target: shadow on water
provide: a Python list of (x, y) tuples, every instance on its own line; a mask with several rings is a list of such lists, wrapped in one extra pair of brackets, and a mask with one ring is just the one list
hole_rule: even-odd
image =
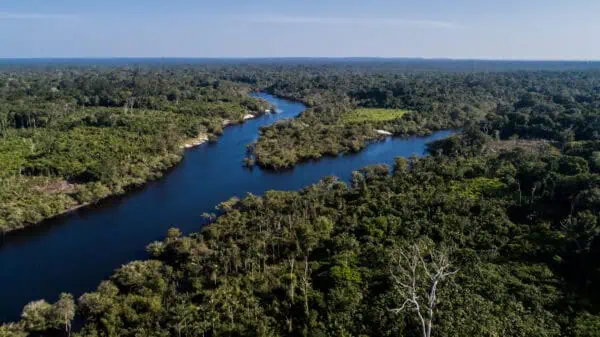
[(215, 211), (215, 206), (233, 196), (244, 197), (247, 193), (262, 194), (269, 189), (296, 190), (316, 182), (324, 176), (334, 175), (345, 181), (349, 180), (352, 171), (371, 164), (392, 164), (396, 156), (423, 155), (427, 142), (448, 136), (451, 132), (445, 131), (436, 133), (428, 137), (415, 137), (404, 139), (389, 139), (371, 144), (361, 152), (323, 158), (298, 165), (293, 169), (280, 172), (245, 168), (241, 165), (246, 154), (246, 145), (255, 140), (260, 128), (282, 119), (295, 117), (306, 108), (303, 104), (260, 93), (256, 95), (274, 104), (283, 113), (266, 115), (228, 128), (216, 143), (203, 145), (186, 151), (184, 159), (160, 179), (135, 189), (124, 195), (110, 198), (88, 207), (51, 219), (32, 229), (6, 236), (0, 248), (0, 322), (16, 320), (23, 306), (31, 301), (42, 298), (55, 302), (61, 292), (69, 292), (79, 297), (83, 292), (94, 290), (101, 280), (108, 278), (116, 268), (130, 261), (146, 257), (144, 247), (152, 241), (161, 239), (169, 228), (178, 226), (184, 233), (197, 232), (205, 222), (202, 213)]
[(59, 226), (68, 225), (72, 219), (87, 219), (97, 214), (118, 206), (123, 203), (126, 203), (128, 199), (134, 198), (138, 194), (143, 193), (154, 184), (176, 170), (181, 163), (180, 162), (167, 169), (158, 179), (149, 181), (144, 184), (127, 188), (122, 194), (109, 196), (98, 201), (64, 213), (45, 220), (36, 225), (12, 232), (7, 233), (0, 237), (0, 253), (11, 245), (27, 244), (32, 237), (39, 237), (57, 229)]

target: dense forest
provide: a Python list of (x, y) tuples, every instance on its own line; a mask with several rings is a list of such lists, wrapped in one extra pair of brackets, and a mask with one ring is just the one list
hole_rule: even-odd
[[(484, 120), (488, 123), (487, 132), (503, 130), (498, 136), (504, 139), (512, 137), (531, 138), (583, 140), (600, 138), (600, 121), (597, 114), (600, 109), (600, 72), (439, 73), (424, 72), (400, 74), (391, 73), (386, 74), (350, 71), (334, 68), (294, 76), (285, 72), (266, 85), (268, 91), (278, 95), (303, 101), (312, 107), (296, 120), (284, 122), (262, 129), (259, 140), (250, 149), (251, 158), (259, 165), (278, 169), (290, 167), (303, 160), (316, 159), (324, 155), (335, 155), (341, 152), (355, 152), (381, 137), (376, 131), (380, 130), (396, 136), (423, 135), (442, 129), (458, 129)], [(352, 117), (359, 108), (402, 109), (406, 112), (397, 118), (389, 119), (374, 118), (355, 121)]]
[(246, 114), (260, 115), (268, 107), (267, 103), (247, 96), (251, 87), (217, 79), (209, 73), (187, 68), (164, 69), (156, 68), (65, 68), (0, 70), (0, 229), (2, 233), (32, 225), (60, 213), (98, 200), (158, 177), (181, 159), (183, 145), (197, 143), (205, 138), (213, 139), (222, 132), (224, 124), (240, 122)]
[(24, 309), (21, 323), (3, 326), (5, 335), (66, 334), (75, 315), (85, 323), (80, 336), (328, 336), (594, 336), (600, 324), (598, 282), (598, 212), (600, 205), (600, 176), (595, 159), (586, 159), (574, 153), (562, 154), (550, 144), (498, 151), (498, 145), (483, 134), (472, 132), (467, 136), (432, 144), (432, 151), (452, 150), (453, 156), (438, 155), (421, 159), (398, 159), (391, 174), (386, 166), (372, 166), (355, 173), (349, 186), (331, 177), (298, 192), (269, 192), (263, 197), (250, 195), (242, 200), (234, 199), (219, 205), (224, 214), (200, 233), (183, 238), (177, 229), (170, 230), (165, 240), (148, 245), (149, 260), (133, 262), (117, 270), (110, 280), (102, 282), (96, 291), (81, 296), (76, 303), (66, 294), (57, 303), (33, 302)]
[[(342, 64), (327, 65), (268, 64), (212, 65), (201, 68), (174, 67), (174, 72), (199, 71), (209, 78), (206, 95), (222, 97), (211, 103), (224, 104), (224, 97), (237, 97), (232, 103), (251, 111), (264, 109), (260, 102), (244, 98), (247, 90), (263, 90), (305, 102), (311, 107), (297, 119), (264, 128), (257, 143), (250, 146), (251, 159), (266, 167), (286, 168), (301, 160), (347, 151), (357, 151), (380, 136), (375, 130), (386, 130), (396, 135), (423, 134), (443, 128), (461, 128), (461, 134), (429, 144), (430, 157), (398, 158), (392, 168), (376, 164), (354, 172), (348, 184), (330, 176), (297, 192), (268, 191), (265, 195), (231, 199), (219, 205), (219, 216), (207, 215), (211, 223), (200, 232), (185, 237), (174, 227), (163, 240), (147, 245), (148, 260), (125, 264), (95, 290), (76, 299), (64, 293), (56, 303), (37, 300), (24, 307), (21, 321), (0, 326), (0, 336), (402, 336), (597, 336), (600, 329), (600, 238), (600, 73), (593, 71), (511, 71), (488, 73), (477, 72), (407, 71), (405, 64), (392, 69)], [(141, 124), (151, 118), (192, 118), (198, 114), (182, 112), (168, 97), (163, 105), (141, 108), (101, 107), (99, 111), (117, 111)], [(40, 161), (27, 156), (27, 165), (17, 165), (19, 179), (32, 179), (60, 174), (40, 169), (60, 160), (57, 154)], [(10, 127), (7, 139), (46, 128), (60, 137), (71, 119), (66, 114), (52, 122), (63, 126)], [(216, 118), (211, 111), (201, 120)], [(102, 128), (86, 125), (83, 130)], [(206, 132), (215, 132), (205, 123)]]

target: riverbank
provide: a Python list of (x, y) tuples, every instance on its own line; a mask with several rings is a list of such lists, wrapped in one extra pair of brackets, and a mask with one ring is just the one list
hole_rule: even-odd
[[(149, 168), (150, 169), (145, 177), (139, 177), (128, 184), (121, 185), (116, 189), (112, 190), (98, 183), (94, 183), (78, 185), (74, 190), (68, 193), (64, 192), (52, 192), (34, 191), (44, 195), (51, 200), (63, 200), (61, 204), (54, 202), (47, 210), (37, 222), (24, 222), (1, 232), (2, 236), (14, 235), (20, 232), (35, 228), (41, 225), (45, 222), (67, 215), (84, 208), (89, 207), (108, 198), (119, 196), (125, 194), (129, 191), (161, 177), (167, 171), (179, 163), (182, 158), (183, 154), (169, 154), (156, 161), (157, 165)], [(39, 186), (35, 186), (30, 190), (35, 190)], [(0, 246), (3, 244), (0, 239)]]
[[(176, 151), (150, 160), (147, 166), (148, 170), (141, 176), (128, 178), (124, 177), (129, 183), (123, 184), (113, 189), (108, 188), (96, 183), (84, 184), (72, 184), (64, 182), (72, 188), (66, 189), (49, 189), (42, 185), (36, 185), (35, 181), (44, 178), (26, 177), (15, 178), (23, 181), (30, 180), (24, 183), (32, 193), (43, 199), (52, 206), (46, 208), (40, 216), (36, 216), (36, 221), (25, 221), (9, 227), (2, 226), (2, 221), (0, 217), (0, 236), (4, 237), (36, 227), (47, 221), (68, 215), (78, 210), (88, 207), (108, 198), (123, 195), (134, 189), (161, 178), (163, 174), (181, 162), (185, 153)], [(184, 151), (201, 145), (213, 139), (218, 139), (218, 134), (201, 133), (198, 137), (184, 139), (177, 148)], [(220, 122), (223, 128), (239, 124), (262, 115), (265, 112), (257, 111), (252, 114), (246, 113), (235, 121), (224, 119)], [(3, 241), (0, 240), (0, 247)], [(57, 183), (53, 180), (52, 184)]]
[(203, 144), (209, 140), (209, 135), (207, 134), (202, 134), (195, 138), (187, 139), (180, 147), (180, 148), (185, 149), (196, 147)]

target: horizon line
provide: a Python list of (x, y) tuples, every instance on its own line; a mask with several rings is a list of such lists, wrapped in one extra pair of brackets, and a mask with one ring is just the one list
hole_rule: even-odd
[(328, 59), (332, 60), (349, 59), (368, 59), (391, 60), (429, 60), (434, 61), (438, 60), (457, 61), (496, 61), (553, 62), (600, 62), (600, 58), (596, 59), (569, 59), (547, 58), (523, 58), (479, 57), (427, 57), (405, 56), (64, 56), (32, 57), (23, 56), (13, 57), (6, 57), (0, 56), (0, 60), (4, 61), (11, 60), (132, 60), (136, 59), (155, 60), (163, 60), (167, 59), (182, 60), (188, 59), (205, 60), (258, 60), (279, 59), (283, 60), (288, 59)]

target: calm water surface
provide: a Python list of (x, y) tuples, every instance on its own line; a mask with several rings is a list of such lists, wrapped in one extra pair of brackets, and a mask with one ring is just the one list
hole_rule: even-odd
[(149, 242), (162, 239), (169, 227), (178, 227), (185, 233), (198, 231), (204, 222), (201, 216), (204, 212), (212, 212), (217, 204), (233, 196), (243, 196), (247, 193), (261, 194), (270, 189), (295, 190), (315, 182), (326, 175), (335, 175), (345, 180), (349, 179), (352, 171), (371, 164), (384, 163), (392, 164), (396, 156), (422, 155), (428, 142), (448, 136), (450, 131), (439, 132), (429, 137), (401, 139), (391, 139), (373, 144), (358, 154), (326, 158), (319, 161), (300, 164), (293, 170), (277, 173), (257, 169), (251, 170), (241, 167), (247, 145), (257, 138), (259, 128), (285, 118), (295, 117), (305, 109), (304, 105), (260, 93), (256, 95), (276, 105), (283, 113), (264, 116), (227, 129), (217, 143), (204, 145), (187, 151), (184, 160), (161, 180), (149, 183), (145, 187), (123, 196), (101, 202), (97, 205), (45, 222), (38, 228), (8, 236), (0, 245), (0, 322), (18, 319), (22, 307), (30, 301), (43, 298), (54, 302), (62, 291), (79, 296), (84, 292), (94, 290), (101, 280), (108, 278), (114, 270), (129, 261), (146, 257), (144, 249)]

